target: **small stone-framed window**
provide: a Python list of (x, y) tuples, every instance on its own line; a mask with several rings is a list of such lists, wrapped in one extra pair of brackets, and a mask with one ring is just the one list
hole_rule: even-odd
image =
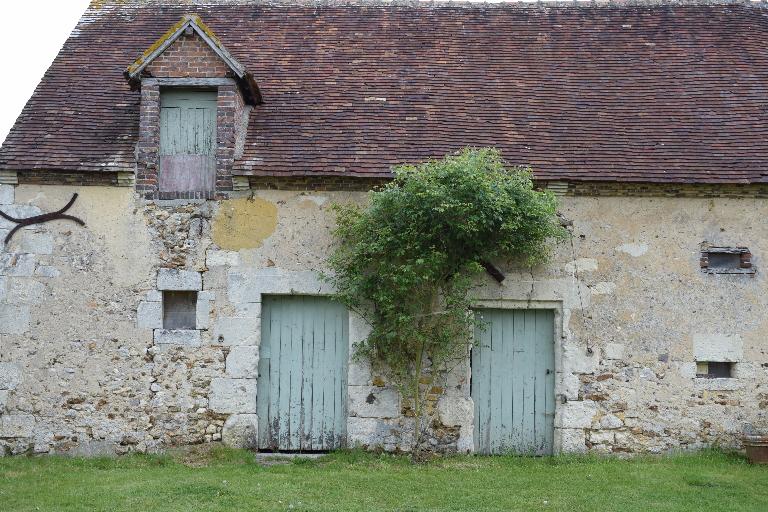
[(172, 330), (193, 330), (197, 328), (197, 297), (198, 293), (195, 291), (171, 291), (167, 290), (163, 292), (163, 329)]
[(158, 270), (156, 288), (148, 292), (144, 301), (140, 302), (137, 309), (137, 324), (139, 328), (152, 330), (154, 343), (160, 345), (179, 345), (196, 346), (201, 344), (203, 332), (208, 330), (211, 312), (212, 291), (203, 290), (202, 273), (195, 271), (163, 268)]
[(709, 274), (755, 274), (755, 269), (752, 263), (752, 255), (748, 247), (738, 246), (729, 247), (711, 246), (705, 242), (701, 248), (700, 266), (702, 271)]
[(696, 377), (703, 378), (732, 378), (733, 374), (733, 362), (702, 361), (696, 361)]

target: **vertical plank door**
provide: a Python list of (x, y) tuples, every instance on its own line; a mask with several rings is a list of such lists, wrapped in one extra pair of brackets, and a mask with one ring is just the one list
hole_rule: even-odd
[(536, 455), (551, 454), (553, 449), (555, 400), (554, 389), (555, 380), (554, 333), (554, 313), (550, 310), (520, 309), (480, 309), (475, 311), (484, 324), (476, 329), (476, 344), (472, 350), (472, 368), (471, 393), (475, 406), (474, 438), (476, 452), (485, 454), (514, 453)]
[(295, 451), (324, 451), (346, 446), (346, 417), (348, 338), (348, 313), (345, 307), (329, 298), (308, 296), (268, 296), (262, 303), (262, 329), (257, 390), (257, 408), (259, 424), (259, 448), (264, 450)]
[(160, 156), (158, 182), (160, 191), (184, 192), (189, 191), (215, 191), (216, 164), (215, 157), (217, 144), (216, 135), (217, 92), (208, 90), (182, 89), (170, 89), (161, 91), (160, 130)]

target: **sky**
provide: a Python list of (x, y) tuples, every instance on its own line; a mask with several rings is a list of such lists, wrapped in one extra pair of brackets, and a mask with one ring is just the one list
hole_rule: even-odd
[(89, 3), (89, 0), (28, 0), (24, 1), (3, 2), (3, 29), (0, 33), (0, 47), (7, 49), (4, 55), (4, 68), (13, 70), (14, 75), (13, 80), (4, 81), (2, 85), (3, 99), (0, 103), (0, 141), (4, 140), (7, 134), (48, 67), (55, 57)]

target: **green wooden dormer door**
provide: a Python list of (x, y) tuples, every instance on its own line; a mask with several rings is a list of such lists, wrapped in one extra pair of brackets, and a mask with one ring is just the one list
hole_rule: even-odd
[(160, 129), (159, 190), (172, 192), (211, 191), (215, 190), (216, 176), (216, 129), (217, 91), (186, 89), (169, 89), (161, 91)]

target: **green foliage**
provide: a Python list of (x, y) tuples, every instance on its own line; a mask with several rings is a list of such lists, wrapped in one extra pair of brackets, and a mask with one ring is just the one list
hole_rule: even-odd
[(334, 274), (328, 278), (337, 287), (339, 300), (371, 321), (372, 333), (357, 348), (358, 355), (369, 359), (409, 396), (413, 398), (416, 415), (420, 413), (419, 379), (424, 384), (423, 369), (430, 366), (432, 379), (449, 368), (451, 362), (464, 356), (471, 339), (470, 290), (484, 263), (500, 258), (516, 258), (523, 264), (532, 265), (546, 259), (548, 240), (562, 236), (564, 232), (556, 218), (556, 199), (549, 193), (534, 190), (530, 172), (521, 168), (507, 169), (497, 149), (466, 149), (454, 156), (413, 166), (395, 168), (395, 179), (381, 189), (371, 192), (368, 206), (337, 205), (338, 225), (335, 233), (340, 243), (329, 261)]

